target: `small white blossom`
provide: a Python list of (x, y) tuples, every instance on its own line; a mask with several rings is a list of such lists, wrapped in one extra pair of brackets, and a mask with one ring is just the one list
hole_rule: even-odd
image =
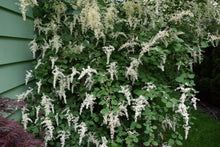
[(91, 67), (89, 65), (86, 70), (84, 67), (83, 70), (80, 74), (81, 75), (77, 78), (80, 80), (82, 78), (87, 74), (88, 76), (86, 79), (85, 84), (88, 89), (89, 87), (89, 91), (90, 90), (94, 83), (94, 80), (92, 78), (93, 73), (98, 74), (96, 70), (96, 69), (89, 68)]
[(131, 98), (131, 93), (129, 89), (129, 86), (127, 85), (125, 86), (121, 86), (121, 91), (120, 89), (119, 93), (123, 93), (125, 96), (127, 100), (129, 106), (130, 104), (131, 106), (131, 100), (132, 96)]
[(110, 68), (106, 70), (110, 73), (111, 78), (112, 82), (114, 79), (114, 75), (118, 81), (117, 71), (116, 67), (117, 69), (117, 64), (116, 66), (117, 62), (112, 62), (111, 64), (106, 67), (108, 67)]
[(135, 112), (135, 122), (137, 122), (138, 115), (139, 116), (141, 116), (142, 111), (145, 110), (146, 106), (146, 105), (150, 108), (149, 102), (147, 100), (143, 95), (140, 95), (137, 99), (133, 99), (134, 103), (134, 105), (132, 106)]
[(58, 134), (57, 138), (59, 138), (60, 136), (61, 147), (64, 147), (65, 145), (65, 140), (69, 138), (70, 134), (70, 132), (69, 131), (65, 131), (62, 130), (58, 131), (59, 136)]
[(51, 48), (56, 50), (55, 54), (56, 53), (57, 54), (59, 50), (59, 48), (63, 47), (62, 46), (62, 42), (60, 38), (61, 37), (55, 34), (52, 39), (51, 41), (50, 39), (50, 45), (53, 47)]
[(185, 139), (187, 139), (189, 130), (191, 127), (189, 126), (184, 125), (183, 127), (185, 130)]
[(132, 82), (133, 85), (136, 79), (137, 81), (138, 79), (138, 68), (140, 63), (141, 63), (138, 59), (134, 58), (129, 58), (133, 61), (131, 62), (129, 67), (126, 67), (127, 70), (125, 75), (128, 80), (129, 78)]
[(174, 21), (175, 23), (180, 22), (181, 22), (181, 19), (185, 16), (194, 17), (194, 14), (189, 10), (185, 11), (183, 11), (174, 13), (172, 17), (171, 17), (169, 21)]
[(27, 90), (26, 91), (26, 92), (21, 93), (23, 94), (17, 95), (17, 98), (18, 102), (23, 101), (26, 99), (29, 94), (32, 94), (33, 88), (28, 87), (30, 88)]
[(100, 147), (109, 147), (107, 146), (108, 140), (105, 138), (107, 137), (102, 137), (102, 145), (101, 143)]
[(81, 145), (82, 141), (82, 139), (87, 135), (85, 134), (87, 131), (87, 127), (85, 123), (83, 121), (79, 126), (78, 124), (78, 128), (80, 128), (78, 131), (78, 132), (80, 136), (79, 141), (79, 145)]
[(89, 132), (87, 136), (88, 136), (88, 142), (87, 140), (89, 146), (89, 142), (91, 142), (97, 146), (95, 147), (99, 147), (99, 145), (100, 143), (94, 135), (94, 133)]
[(33, 77), (32, 72), (32, 70), (28, 70), (30, 71), (26, 71), (27, 73), (26, 72), (25, 82), (26, 86), (27, 84), (29, 80), (29, 79)]
[(87, 110), (90, 105), (90, 107), (91, 115), (93, 112), (93, 106), (95, 102), (94, 102), (96, 99), (94, 96), (86, 93), (86, 97), (82, 104), (81, 103), (80, 112), (80, 116), (81, 114), (83, 109), (85, 106)]
[(45, 129), (45, 134), (44, 139), (45, 143), (45, 147), (47, 147), (48, 140), (49, 141), (53, 139), (53, 130), (55, 129), (50, 118), (46, 117), (42, 123), (41, 121), (41, 123)]
[(39, 114), (40, 106), (35, 107), (36, 109), (36, 118), (34, 123), (36, 124), (39, 119)]
[(117, 127), (121, 126), (120, 119), (119, 121), (119, 116), (118, 112), (117, 114), (114, 114), (114, 112), (110, 112), (109, 114), (105, 114), (103, 117), (104, 121), (103, 119), (103, 123), (109, 126), (110, 128), (110, 133), (112, 141), (114, 139), (115, 129)]
[(77, 71), (75, 67), (73, 67), (71, 68), (72, 72), (70, 76), (70, 81), (72, 84), (73, 80), (73, 79), (76, 74), (80, 74), (81, 73)]
[(36, 84), (38, 88), (37, 92), (38, 92), (39, 95), (42, 83), (42, 80), (40, 80), (40, 81), (36, 83)]
[(45, 55), (47, 50), (51, 47), (50, 46), (44, 38), (44, 43), (45, 44), (41, 45), (42, 51), (42, 57), (43, 59)]
[(24, 127), (25, 131), (27, 128), (27, 126), (28, 122), (32, 122), (32, 120), (28, 117), (29, 113), (25, 113), (26, 109), (27, 110), (24, 106), (22, 109), (22, 123)]
[(43, 94), (41, 102), (41, 104), (44, 108), (45, 114), (45, 116), (49, 115), (51, 112), (51, 110), (54, 114), (54, 105), (52, 103), (53, 100), (48, 96), (44, 94)]
[(199, 99), (195, 97), (194, 96), (191, 100), (191, 103), (193, 103), (193, 106), (196, 111), (197, 109), (197, 105), (196, 107), (197, 103), (196, 101), (199, 101)]
[(104, 48), (103, 46), (103, 49), (107, 57), (107, 61), (106, 64), (109, 64), (110, 57), (112, 53), (113, 50), (114, 52), (115, 48), (114, 47), (110, 45), (109, 47), (105, 46)]
[(51, 65), (51, 69), (53, 69), (55, 65), (55, 63), (58, 59), (58, 57), (50, 57)]
[(29, 43), (30, 49), (33, 55), (33, 58), (35, 58), (37, 50), (38, 50), (38, 46), (35, 39), (36, 39), (35, 37), (34, 40), (33, 40)]
[(55, 68), (52, 72), (53, 76), (54, 74), (53, 87), (56, 88), (56, 81), (57, 81), (59, 77), (64, 77), (64, 74), (62, 72), (63, 70), (58, 68), (56, 65)]
[(37, 65), (35, 66), (35, 70), (42, 64), (41, 60), (43, 59), (39, 59), (37, 62)]

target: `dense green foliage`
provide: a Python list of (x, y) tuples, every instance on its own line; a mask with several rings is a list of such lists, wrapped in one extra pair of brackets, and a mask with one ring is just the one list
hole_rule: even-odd
[[(19, 0), (22, 13), (25, 19), (25, 8), (29, 5), (34, 5), (35, 28), (36, 38), (30, 43), (33, 54), (37, 59), (34, 74), (37, 81), (35, 87), (19, 96), (19, 100), (25, 100), (30, 106), (23, 110), (23, 124), (28, 131), (40, 136), (44, 136), (45, 146), (83, 146), (88, 145), (104, 147), (118, 147), (125, 146), (134, 147), (144, 144), (145, 146), (161, 144), (165, 147), (176, 145), (182, 145), (182, 140), (187, 138), (191, 124), (191, 110), (193, 106), (196, 110), (196, 101), (192, 67), (194, 63), (200, 61), (202, 56), (201, 49), (207, 47), (209, 41), (215, 45), (219, 38), (214, 35), (220, 23), (219, 6), (213, 1), (198, 2), (194, 1), (176, 0), (134, 1), (116, 2), (97, 0), (67, 0), (63, 1), (51, 0)], [(26, 84), (32, 73), (28, 70), (26, 77)], [(180, 133), (183, 128), (185, 134)]]

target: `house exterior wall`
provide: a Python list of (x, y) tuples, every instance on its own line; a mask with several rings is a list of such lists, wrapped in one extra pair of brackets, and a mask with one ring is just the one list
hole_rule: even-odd
[[(16, 96), (24, 91), (28, 87), (24, 85), (25, 79), (26, 70), (30, 70), (32, 67), (32, 63), (33, 59), (31, 51), (29, 50), (28, 43), (32, 40), (33, 36), (33, 18), (30, 10), (27, 15), (27, 20), (24, 22), (17, 4), (19, 0), (0, 0), (0, 96), (3, 97), (16, 98)], [(20, 112), (18, 112), (8, 117), (18, 120), (20, 116)]]

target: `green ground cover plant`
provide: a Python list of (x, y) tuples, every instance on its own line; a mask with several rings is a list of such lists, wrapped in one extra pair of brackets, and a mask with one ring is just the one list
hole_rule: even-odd
[[(26, 11), (29, 6), (33, 7), (35, 38), (30, 43), (30, 48), (36, 58), (34, 71), (27, 71), (25, 82), (34, 76), (36, 80), (36, 86), (18, 96), (18, 100), (27, 102), (29, 106), (22, 108), (22, 122), (26, 130), (44, 139), (45, 146), (75, 147), (79, 146), (116, 147), (127, 146), (131, 147), (159, 145), (166, 147), (177, 145), (182, 145), (182, 141), (188, 138), (188, 134), (191, 127), (192, 109), (196, 109), (196, 104), (198, 100), (195, 96), (194, 81), (193, 64), (202, 61), (202, 48), (206, 48), (210, 44), (216, 45), (220, 37), (216, 35), (220, 22), (220, 11), (218, 3), (213, 0), (205, 1), (167, 0), (132, 0), (122, 1), (82, 0), (19, 0), (24, 20)], [(180, 132), (183, 128), (184, 133)]]
[(191, 121), (194, 123), (194, 124), (189, 133), (188, 139), (183, 141), (183, 146), (186, 147), (215, 147), (219, 146), (220, 142), (219, 137), (220, 139), (220, 132), (219, 134), (220, 128), (220, 123), (219, 121), (214, 119), (200, 110), (197, 111), (193, 111), (192, 114), (196, 119)]

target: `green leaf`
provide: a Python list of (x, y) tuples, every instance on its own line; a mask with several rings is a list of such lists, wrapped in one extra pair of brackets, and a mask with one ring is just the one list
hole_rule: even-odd
[(150, 141), (146, 142), (144, 142), (145, 147), (146, 146), (149, 146), (150, 145)]
[(201, 42), (201, 47), (204, 48), (208, 47), (208, 44), (205, 42)]
[(166, 105), (166, 107), (171, 108), (173, 107), (173, 103), (169, 102), (167, 102)]
[(153, 145), (156, 146), (158, 146), (158, 142), (154, 141), (153, 140)]
[(182, 146), (183, 145), (181, 141), (179, 140), (177, 140), (176, 143), (177, 145)]
[(141, 124), (137, 124), (136, 127), (136, 128), (140, 128), (138, 129), (142, 128)]
[(114, 100), (113, 101), (112, 99), (111, 104), (116, 105), (118, 104), (118, 101)]
[(168, 144), (169, 145), (173, 145), (174, 144), (174, 140), (173, 139), (169, 139)]
[(109, 109), (107, 108), (103, 109), (102, 108), (101, 113), (104, 114), (109, 113)]

